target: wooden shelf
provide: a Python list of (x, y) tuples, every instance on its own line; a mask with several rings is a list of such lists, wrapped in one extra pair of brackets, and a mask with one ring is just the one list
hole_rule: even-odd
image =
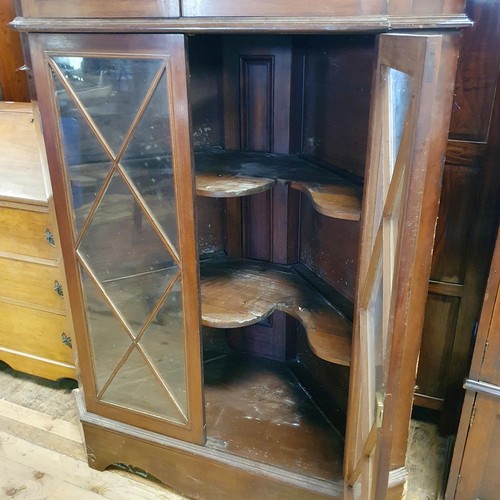
[(305, 160), (297, 156), (265, 153), (254, 153), (219, 150), (213, 150), (209, 152), (199, 152), (195, 154), (196, 176), (196, 191), (199, 196), (212, 197), (236, 197), (254, 194), (271, 189), (276, 182), (288, 182), (292, 188), (302, 191), (308, 195), (317, 211), (327, 216), (341, 219), (359, 221), (361, 209), (361, 188), (344, 178)]
[(262, 262), (240, 259), (217, 258), (200, 262), (201, 272), (202, 320), (204, 325), (217, 328), (239, 328), (254, 324), (269, 316), (276, 310), (282, 311), (291, 315), (299, 320), (305, 329), (311, 349), (317, 356), (327, 361), (346, 366), (350, 365), (352, 324), (346, 319), (320, 294), (307, 282), (289, 267)]

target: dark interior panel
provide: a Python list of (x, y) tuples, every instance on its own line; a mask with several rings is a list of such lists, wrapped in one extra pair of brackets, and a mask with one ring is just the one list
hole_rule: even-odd
[(326, 217), (316, 212), (311, 205), (307, 197), (302, 196), (301, 211), (300, 262), (317, 274), (350, 301), (354, 302), (357, 259), (359, 240), (360, 224), (352, 221), (345, 221)]
[[(328, 170), (332, 170), (361, 185), (364, 174), (368, 130), (371, 80), (375, 54), (374, 36), (203, 36), (189, 37), (191, 113), (193, 125), (193, 144), (195, 151), (216, 147), (224, 149), (268, 153), (303, 154), (311, 161)], [(198, 195), (198, 234), (200, 257), (222, 251), (232, 257), (241, 257), (282, 264), (302, 264), (305, 280), (308, 272), (321, 278), (320, 292), (338, 302), (338, 308), (347, 318), (352, 317), (360, 227), (359, 221), (338, 219), (320, 214), (307, 196), (294, 189), (286, 182), (276, 182), (270, 190), (248, 196), (224, 198), (206, 198)], [(297, 377), (327, 413), (327, 417), (341, 430), (345, 428), (349, 374), (349, 368), (321, 360), (312, 351), (302, 328), (295, 319), (282, 312), (278, 311), (258, 323), (244, 328), (231, 328), (220, 334), (205, 335), (204, 343), (212, 345), (214, 337), (228, 349), (290, 363)]]
[(371, 95), (372, 71), (375, 58), (374, 37), (313, 37), (300, 39), (296, 46), (303, 59), (303, 102), (302, 151), (340, 168), (344, 169), (360, 177), (364, 177), (365, 160), (368, 132), (369, 108)]

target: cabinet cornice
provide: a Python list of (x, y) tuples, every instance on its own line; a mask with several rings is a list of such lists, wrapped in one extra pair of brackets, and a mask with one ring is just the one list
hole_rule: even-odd
[(137, 32), (142, 33), (184, 33), (188, 34), (203, 33), (262, 33), (273, 34), (288, 33), (307, 34), (317, 33), (382, 32), (397, 29), (457, 29), (473, 26), (471, 21), (464, 13), (439, 16), (419, 16), (405, 17), (380, 15), (376, 16), (308, 17), (249, 17), (213, 18), (209, 17), (191, 18), (182, 17), (176, 18), (136, 18), (132, 19), (116, 18), (107, 19), (97, 18), (88, 19), (76, 18), (37, 18), (17, 17), (9, 24), (13, 29), (23, 32), (71, 33), (69, 32), (112, 33)]

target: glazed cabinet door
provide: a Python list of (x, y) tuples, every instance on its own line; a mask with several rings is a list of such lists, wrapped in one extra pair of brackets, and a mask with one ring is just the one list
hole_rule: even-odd
[(422, 35), (384, 34), (379, 37), (377, 66), (373, 86), (369, 144), (362, 224), (361, 247), (357, 286), (345, 461), (345, 478), (349, 494), (358, 499), (401, 498), (406, 478), (405, 462), (406, 444), (423, 316), (440, 184), (451, 102), (451, 93), (456, 55), (456, 39), (450, 35)]
[(81, 377), (87, 411), (148, 430), (199, 443), (204, 442), (200, 352), (199, 293), (194, 216), (192, 164), (190, 150), (185, 43), (183, 35), (147, 35), (137, 34), (111, 35), (81, 34), (65, 35), (31, 34), (30, 41), (35, 78), (41, 111), (69, 289), (69, 298), (75, 326)]

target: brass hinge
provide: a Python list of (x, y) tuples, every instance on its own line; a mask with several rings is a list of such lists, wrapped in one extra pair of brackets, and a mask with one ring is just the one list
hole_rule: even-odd
[(382, 393), (378, 391), (376, 393), (376, 426), (377, 428), (381, 428), (383, 419), (384, 409), (384, 397)]

